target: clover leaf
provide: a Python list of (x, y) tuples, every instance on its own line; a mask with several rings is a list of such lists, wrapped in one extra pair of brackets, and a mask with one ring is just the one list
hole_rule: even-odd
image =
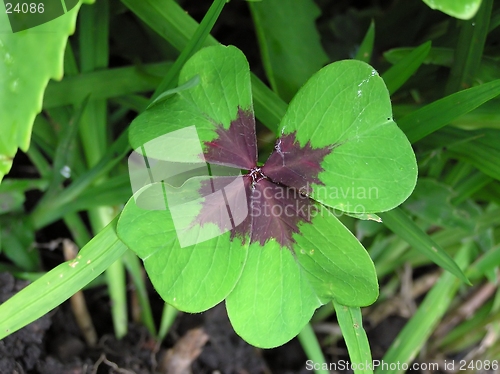
[(199, 84), (191, 84), (152, 106), (134, 120), (130, 129), (130, 140), (135, 151), (129, 159), (132, 186), (135, 193), (124, 208), (118, 224), (118, 235), (141, 258), (155, 288), (165, 301), (183, 311), (200, 312), (210, 308), (225, 299), (230, 320), (236, 332), (250, 343), (260, 347), (273, 347), (283, 344), (298, 334), (318, 307), (334, 299), (339, 303), (350, 306), (365, 306), (374, 302), (378, 295), (378, 284), (373, 262), (361, 244), (337, 217), (338, 211), (359, 215), (392, 209), (407, 198), (415, 186), (417, 169), (414, 154), (408, 141), (392, 119), (389, 95), (383, 81), (369, 65), (358, 61), (342, 61), (328, 65), (315, 74), (296, 94), (280, 124), (274, 151), (263, 165), (257, 164), (257, 144), (248, 64), (244, 55), (235, 47), (214, 46), (200, 50), (184, 65), (179, 78), (179, 87), (196, 80)]

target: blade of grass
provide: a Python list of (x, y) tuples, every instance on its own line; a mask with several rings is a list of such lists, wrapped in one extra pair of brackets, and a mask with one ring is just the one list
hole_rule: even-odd
[(195, 31), (189, 41), (183, 49), (180, 55), (175, 62), (171, 69), (169, 69), (166, 75), (160, 84), (156, 89), (151, 99), (152, 102), (161, 94), (165, 91), (170, 89), (176, 86), (177, 79), (180, 71), (189, 58), (203, 46), (208, 37), (226, 2), (225, 0), (215, 0), (205, 15), (201, 23), (197, 26)]
[(497, 140), (500, 134), (500, 130), (490, 129), (484, 129), (471, 131), (467, 131), (450, 127), (446, 127), (426, 138), (422, 142), (426, 147), (441, 148), (446, 144), (446, 152), (449, 157), (455, 158), (469, 163), (490, 177), (500, 180), (500, 164), (498, 161), (500, 158), (500, 144)]
[(98, 164), (79, 177), (68, 187), (52, 199), (45, 201), (37, 206), (32, 213), (31, 216), (35, 228), (41, 228), (58, 219), (66, 213), (62, 209), (62, 207), (74, 201), (84, 192), (88, 190), (89, 186), (123, 160), (130, 148), (128, 141), (128, 132), (124, 131), (119, 137), (108, 149), (106, 153), (101, 159)]
[(494, 180), (492, 178), (480, 172), (476, 172), (462, 182), (457, 185), (454, 189), (458, 195), (451, 199), (451, 203), (457, 205), (465, 201), (476, 192), (480, 190)]
[(466, 178), (475, 171), (472, 165), (464, 162), (459, 162), (453, 166), (451, 170), (447, 173), (442, 174), (446, 174), (443, 182), (455, 188), (457, 184)]
[[(416, 356), (423, 346), (428, 340), (432, 332), (450, 305), (461, 282), (450, 273), (446, 272), (441, 277), (428, 294), (420, 305), (417, 311), (396, 338), (389, 349), (383, 357), (383, 362), (388, 363), (394, 363), (409, 364)], [(456, 263), (463, 269), (467, 266), (473, 244), (469, 242), (462, 247), (455, 258)], [(405, 372), (405, 369), (392, 369), (388, 367), (379, 366), (374, 374), (392, 374)], [(403, 365), (398, 365), (399, 368), (403, 368)]]
[(166, 303), (165, 302), (164, 306), (161, 319), (160, 326), (158, 333), (158, 341), (161, 342), (164, 340), (176, 318), (179, 312), (176, 308)]
[[(121, 0), (126, 6), (144, 22), (161, 36), (172, 44), (177, 50), (182, 51), (186, 46), (188, 42), (193, 36), (199, 24), (188, 15), (182, 7), (173, 0), (143, 0), (139, 1), (133, 0)], [(208, 36), (203, 46), (217, 45), (218, 43), (212, 36)]]
[(275, 133), (277, 132), (278, 126), (287, 109), (287, 104), (272, 91), (257, 77), (252, 72), (251, 77), (252, 92), (254, 103), (254, 109), (256, 117), (269, 129)]
[(83, 73), (79, 75), (66, 77), (60, 82), (51, 81), (48, 85), (44, 97), (43, 107), (46, 109), (66, 105), (75, 105), (80, 103), (89, 94), (92, 100), (107, 99), (137, 93), (141, 93), (154, 90), (161, 81), (161, 75), (172, 66), (172, 62), (163, 62), (161, 63), (149, 64), (142, 66), (134, 66), (102, 70)]
[(46, 181), (48, 188), (48, 182), (52, 173), (52, 169), (44, 156), (38, 148), (37, 144), (34, 142), (32, 142), (27, 152), (27, 155), (39, 173), (42, 179)]
[(392, 231), (407, 242), (414, 248), (423, 253), (434, 262), (441, 267), (447, 270), (463, 281), (467, 284), (470, 284), (470, 282), (461, 270), (449, 255), (425, 233), (403, 212), (401, 208), (395, 208), (393, 210), (379, 214), (382, 219), (384, 224)]
[[(326, 361), (317, 338), (312, 327), (310, 323), (307, 323), (304, 327), (300, 333), (299, 332), (298, 338), (305, 352), (308, 359), (314, 363), (326, 363)], [(315, 373), (320, 374), (327, 374), (330, 372), (322, 368), (317, 369), (319, 370), (315, 370)]]
[(143, 270), (140, 262), (135, 253), (128, 249), (124, 256), (124, 262), (128, 272), (131, 276), (134, 286), (138, 296), (139, 304), (141, 308), (141, 318), (143, 323), (146, 327), (151, 335), (152, 336), (156, 336), (156, 329), (153, 316), (143, 275)]
[[(381, 278), (394, 273), (394, 271), (409, 262), (412, 266), (423, 266), (430, 263), (428, 257), (421, 252), (413, 249), (408, 250), (409, 244), (398, 237), (389, 245), (385, 244), (382, 253), (374, 259), (377, 265), (377, 275)], [(471, 238), (471, 235), (477, 236), (492, 228), (496, 228), (497, 232), (500, 225), (500, 209), (496, 209), (484, 213), (476, 219), (476, 226), (473, 234), (468, 230), (461, 228), (451, 228), (440, 230), (429, 236), (433, 241), (443, 248), (447, 248), (451, 251), (456, 252), (462, 242)], [(474, 279), (469, 277), (468, 273), (465, 275), (474, 282)]]
[(3, 317), (0, 321), (0, 339), (14, 332), (44, 315), (70, 297), (88, 283), (94, 279), (126, 252), (127, 248), (118, 238), (116, 234), (116, 219), (92, 239), (79, 253), (75, 260), (62, 263), (33, 283), (29, 285), (4, 303), (0, 305), (0, 313)]
[[(81, 71), (85, 73), (90, 72), (107, 67), (109, 55), (108, 39), (109, 33), (109, 0), (102, 0), (91, 6), (83, 7), (80, 16), (79, 38)], [(106, 152), (108, 144), (107, 111), (107, 105), (106, 100), (92, 100), (82, 118), (82, 123), (80, 135), (87, 164), (89, 168), (95, 166)], [(128, 322), (126, 295), (126, 283), (125, 270), (121, 259), (117, 259), (106, 271), (105, 275), (107, 280), (111, 306), (111, 313), (116, 337), (120, 338), (126, 335)], [(114, 218), (115, 212), (111, 207), (99, 207), (88, 211), (93, 233), (97, 233)], [(107, 176), (103, 176), (101, 180), (95, 181), (100, 184)]]
[(472, 20), (460, 22), (461, 28), (458, 40), (453, 64), (451, 70), (446, 89), (448, 94), (458, 91), (462, 89), (471, 87), (481, 62), (485, 43), (489, 28), (489, 22), (492, 10), (493, 0), (483, 0), (478, 12)]
[[(315, 22), (321, 12), (313, 0), (267, 0), (262, 2), (248, 3), (258, 40), (262, 60), (267, 77), (273, 90), (280, 97), (289, 102), (301, 86), (328, 61), (328, 57), (324, 51), (320, 42), (320, 36), (317, 30)], [(297, 22), (290, 22), (293, 18)]]
[[(415, 143), (430, 134), (438, 130), (460, 116), (469, 112), (500, 94), (500, 80), (496, 80), (488, 83), (452, 94), (425, 106), (405, 116), (397, 121), (398, 125), (405, 133), (411, 143)], [(440, 144), (447, 144), (447, 142)]]
[(90, 98), (87, 96), (75, 112), (72, 118), (63, 130), (56, 149), (52, 167), (53, 169), (52, 178), (47, 191), (44, 196), (44, 198), (50, 198), (50, 196), (58, 192), (57, 190), (59, 186), (65, 178), (69, 178), (70, 176), (72, 165), (72, 161), (70, 157), (72, 154), (82, 114), (84, 112)]
[(391, 95), (395, 92), (415, 73), (425, 60), (431, 49), (432, 41), (428, 41), (413, 50), (409, 55), (405, 57), (386, 71), (382, 76), (387, 86), (388, 90)]
[(373, 20), (372, 20), (365, 36), (354, 58), (365, 62), (369, 64), (372, 56), (372, 54), (375, 36), (375, 24)]
[(340, 304), (333, 300), (333, 304), (335, 308), (337, 319), (347, 346), (351, 362), (351, 366), (354, 370), (354, 374), (368, 374), (373, 373), (371, 365), (372, 361), (371, 352), (367, 336), (362, 323), (361, 309), (358, 307), (348, 307)]

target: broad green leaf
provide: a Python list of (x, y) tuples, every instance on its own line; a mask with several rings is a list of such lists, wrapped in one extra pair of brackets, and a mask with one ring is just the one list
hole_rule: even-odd
[(63, 55), (68, 36), (74, 32), (76, 17), (79, 9), (79, 5), (58, 18), (33, 28), (15, 33), (11, 32), (7, 15), (5, 9), (4, 2), (0, 2), (0, 119), (0, 181), (11, 168), (13, 158), (19, 148), (26, 152), (29, 146), (32, 126), (36, 115), (41, 111), (43, 94), (50, 78), (61, 80), (63, 73)]
[(479, 8), (481, 4), (481, 0), (423, 0), (431, 9), (435, 9), (454, 17), (457, 18), (466, 20), (471, 18), (475, 15)]
[(331, 153), (327, 155), (321, 165), (324, 170), (318, 176), (323, 185), (313, 185), (313, 191), (311, 195), (315, 200), (339, 210), (351, 213), (371, 213), (389, 210), (403, 202), (409, 195), (415, 186), (417, 171), (415, 157), (408, 140), (392, 119), (391, 105), (388, 91), (382, 79), (372, 67), (360, 61), (350, 60), (333, 63), (320, 70), (305, 84), (293, 99), (280, 125), (281, 134), (296, 132), (296, 136), (301, 146), (305, 146), (308, 141), (314, 149), (333, 145)]
[(338, 322), (348, 349), (351, 364), (355, 374), (368, 374), (373, 373), (371, 352), (367, 336), (362, 324), (362, 316), (360, 308), (344, 306), (334, 300), (333, 302)]
[(314, 310), (322, 304), (314, 292), (304, 271), (298, 265), (296, 260), (290, 251), (280, 247), (274, 240), (262, 247), (257, 243), (252, 244), (249, 248), (247, 261), (243, 273), (235, 288), (227, 298), (226, 303), (228, 314), (235, 331), (251, 344), (264, 348), (272, 348), (283, 344), (296, 336), (309, 321), (313, 314)]
[(386, 71), (382, 76), (391, 95), (399, 89), (417, 70), (425, 60), (431, 48), (431, 42), (429, 41), (414, 49), (412, 52)]
[(327, 62), (328, 58), (321, 45), (319, 34), (316, 29), (315, 20), (321, 14), (313, 0), (267, 0), (261, 2), (249, 4), (256, 29), (265, 70), (272, 88), (284, 101), (289, 101), (310, 76), (318, 70)]
[(361, 244), (354, 236), (335, 216), (331, 211), (325, 208), (320, 208), (310, 224), (303, 224), (300, 228), (301, 233), (294, 236), (296, 243), (294, 247), (297, 261), (305, 271), (311, 285), (317, 295), (325, 303), (333, 299), (344, 305), (357, 307), (371, 305), (378, 298), (378, 286), (374, 265), (368, 254)]
[(3, 317), (0, 321), (0, 339), (14, 332), (37, 319), (62, 303), (99, 275), (126, 252), (127, 248), (116, 236), (116, 219), (89, 242), (79, 253), (77, 257), (73, 260), (62, 263), (19, 292), (0, 306), (0, 313)]
[[(257, 346), (269, 348), (282, 344), (298, 334), (302, 328), (309, 320), (314, 310), (321, 305), (333, 299), (348, 305), (361, 306), (373, 304), (378, 295), (378, 286), (374, 265), (366, 251), (359, 242), (328, 209), (320, 207), (312, 222), (301, 224), (300, 233), (293, 235), (296, 243), (293, 247), (293, 254), (284, 248), (280, 249), (275, 241), (270, 241), (263, 246), (254, 244), (249, 247), (249, 255), (242, 276), (234, 290), (227, 298), (227, 306), (229, 315), (236, 332), (249, 342)], [(261, 331), (269, 331), (266, 335), (262, 336)]]
[[(239, 110), (252, 111), (252, 104), (249, 68), (245, 56), (235, 47), (216, 46), (204, 48), (186, 63), (179, 76), (179, 86), (184, 85), (198, 75), (200, 83), (188, 89), (176, 92), (173, 96), (154, 105), (148, 110), (144, 112), (133, 121), (130, 130), (130, 140), (133, 148), (138, 149), (145, 144), (166, 134), (192, 125), (196, 125), (196, 131), (201, 142), (213, 140), (216, 136), (216, 124), (228, 129), (232, 120), (237, 119)], [(178, 143), (179, 152), (169, 152), (170, 155), (177, 155), (178, 159), (170, 161), (187, 162), (195, 162), (199, 161), (198, 149), (187, 149), (185, 143)], [(159, 157), (161, 160), (165, 153), (164, 149), (154, 150), (151, 146), (148, 150), (148, 157)], [(214, 105), (215, 101), (221, 105)]]
[(432, 261), (444, 269), (449, 271), (464, 282), (470, 285), (469, 281), (464, 274), (450, 256), (429, 236), (424, 232), (403, 212), (401, 208), (396, 208), (388, 212), (382, 213), (380, 215), (385, 225), (391, 230), (417, 250), (421, 252)]
[[(120, 217), (118, 227), (118, 235), (143, 260), (147, 272), (155, 288), (165, 301), (180, 310), (194, 313), (206, 310), (221, 302), (233, 289), (241, 274), (247, 256), (248, 240), (245, 245), (238, 239), (231, 240), (229, 231), (219, 236), (220, 230), (213, 224), (196, 227), (192, 230), (176, 231), (180, 224), (179, 220), (185, 219), (189, 223), (200, 212), (201, 204), (197, 201), (190, 200), (190, 196), (176, 196), (181, 215), (173, 217), (165, 199), (165, 193), (182, 193), (186, 191), (197, 191), (202, 181), (200, 178), (193, 178), (186, 182), (195, 186), (184, 191), (159, 182), (145, 187), (134, 196), (138, 199), (141, 193), (147, 192), (146, 201), (142, 200), (139, 208), (135, 198), (131, 198), (125, 207)], [(212, 231), (216, 232), (211, 239), (182, 247), (183, 242), (189, 242), (189, 237), (200, 238), (210, 235)]]

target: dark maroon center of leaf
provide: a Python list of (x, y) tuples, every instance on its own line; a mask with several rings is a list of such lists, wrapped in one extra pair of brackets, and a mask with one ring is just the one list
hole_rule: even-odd
[(299, 223), (303, 222), (310, 223), (317, 210), (316, 203), (308, 197), (312, 190), (312, 184), (323, 184), (317, 176), (322, 171), (321, 162), (332, 150), (334, 146), (314, 149), (309, 142), (302, 148), (296, 140), (295, 133), (284, 135), (277, 140), (275, 149), (263, 167), (258, 167), (256, 163), (257, 159), (255, 125), (253, 114), (239, 110), (237, 119), (233, 121), (227, 130), (219, 125), (216, 130), (218, 137), (215, 141), (205, 142), (205, 159), (210, 163), (249, 170), (248, 174), (235, 177), (215, 176), (203, 182), (199, 192), (205, 199), (195, 223), (202, 225), (209, 223), (216, 223), (222, 232), (231, 231), (231, 238), (238, 237), (245, 241), (249, 238), (251, 243), (258, 242), (263, 245), (273, 237), (282, 247), (292, 248), (294, 233), (299, 233)]
[(209, 142), (205, 142), (206, 149), (204, 153), (205, 160), (210, 163), (232, 167), (240, 169), (250, 170), (256, 166), (257, 158), (257, 148), (255, 128), (255, 120), (252, 112), (239, 109), (237, 119), (231, 122), (229, 129), (224, 129), (222, 125), (217, 125), (216, 130), (218, 138)]
[(308, 141), (303, 148), (296, 140), (295, 133), (290, 133), (279, 138), (276, 143), (275, 149), (262, 168), (262, 172), (267, 176), (274, 181), (296, 189), (308, 195), (312, 193), (312, 184), (323, 184), (317, 176), (322, 170), (321, 163), (325, 157), (332, 151), (333, 146), (313, 149)]

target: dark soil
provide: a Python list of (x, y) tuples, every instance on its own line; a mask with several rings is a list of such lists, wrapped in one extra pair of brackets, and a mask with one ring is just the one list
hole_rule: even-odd
[[(204, 313), (194, 315), (180, 314), (163, 345), (158, 345), (152, 338), (144, 327), (134, 324), (129, 325), (129, 333), (119, 341), (109, 331), (101, 334), (99, 330), (109, 330), (110, 322), (109, 307), (102, 308), (103, 298), (95, 296), (103, 292), (93, 290), (86, 299), (102, 305), (88, 305), (100, 338), (96, 347), (87, 347), (79, 330), (68, 302), (24, 328), (0, 341), (0, 373), (38, 373), (42, 374), (111, 373), (188, 373), (190, 369), (194, 373), (272, 373), (299, 373), (304, 365), (306, 358), (298, 343), (294, 341), (279, 349), (266, 351), (260, 350), (246, 343), (234, 333), (222, 304)], [(26, 281), (15, 280), (9, 273), (0, 273), (0, 303), (27, 285)], [(192, 341), (198, 339), (200, 335), (204, 336), (200, 349), (192, 349)]]

